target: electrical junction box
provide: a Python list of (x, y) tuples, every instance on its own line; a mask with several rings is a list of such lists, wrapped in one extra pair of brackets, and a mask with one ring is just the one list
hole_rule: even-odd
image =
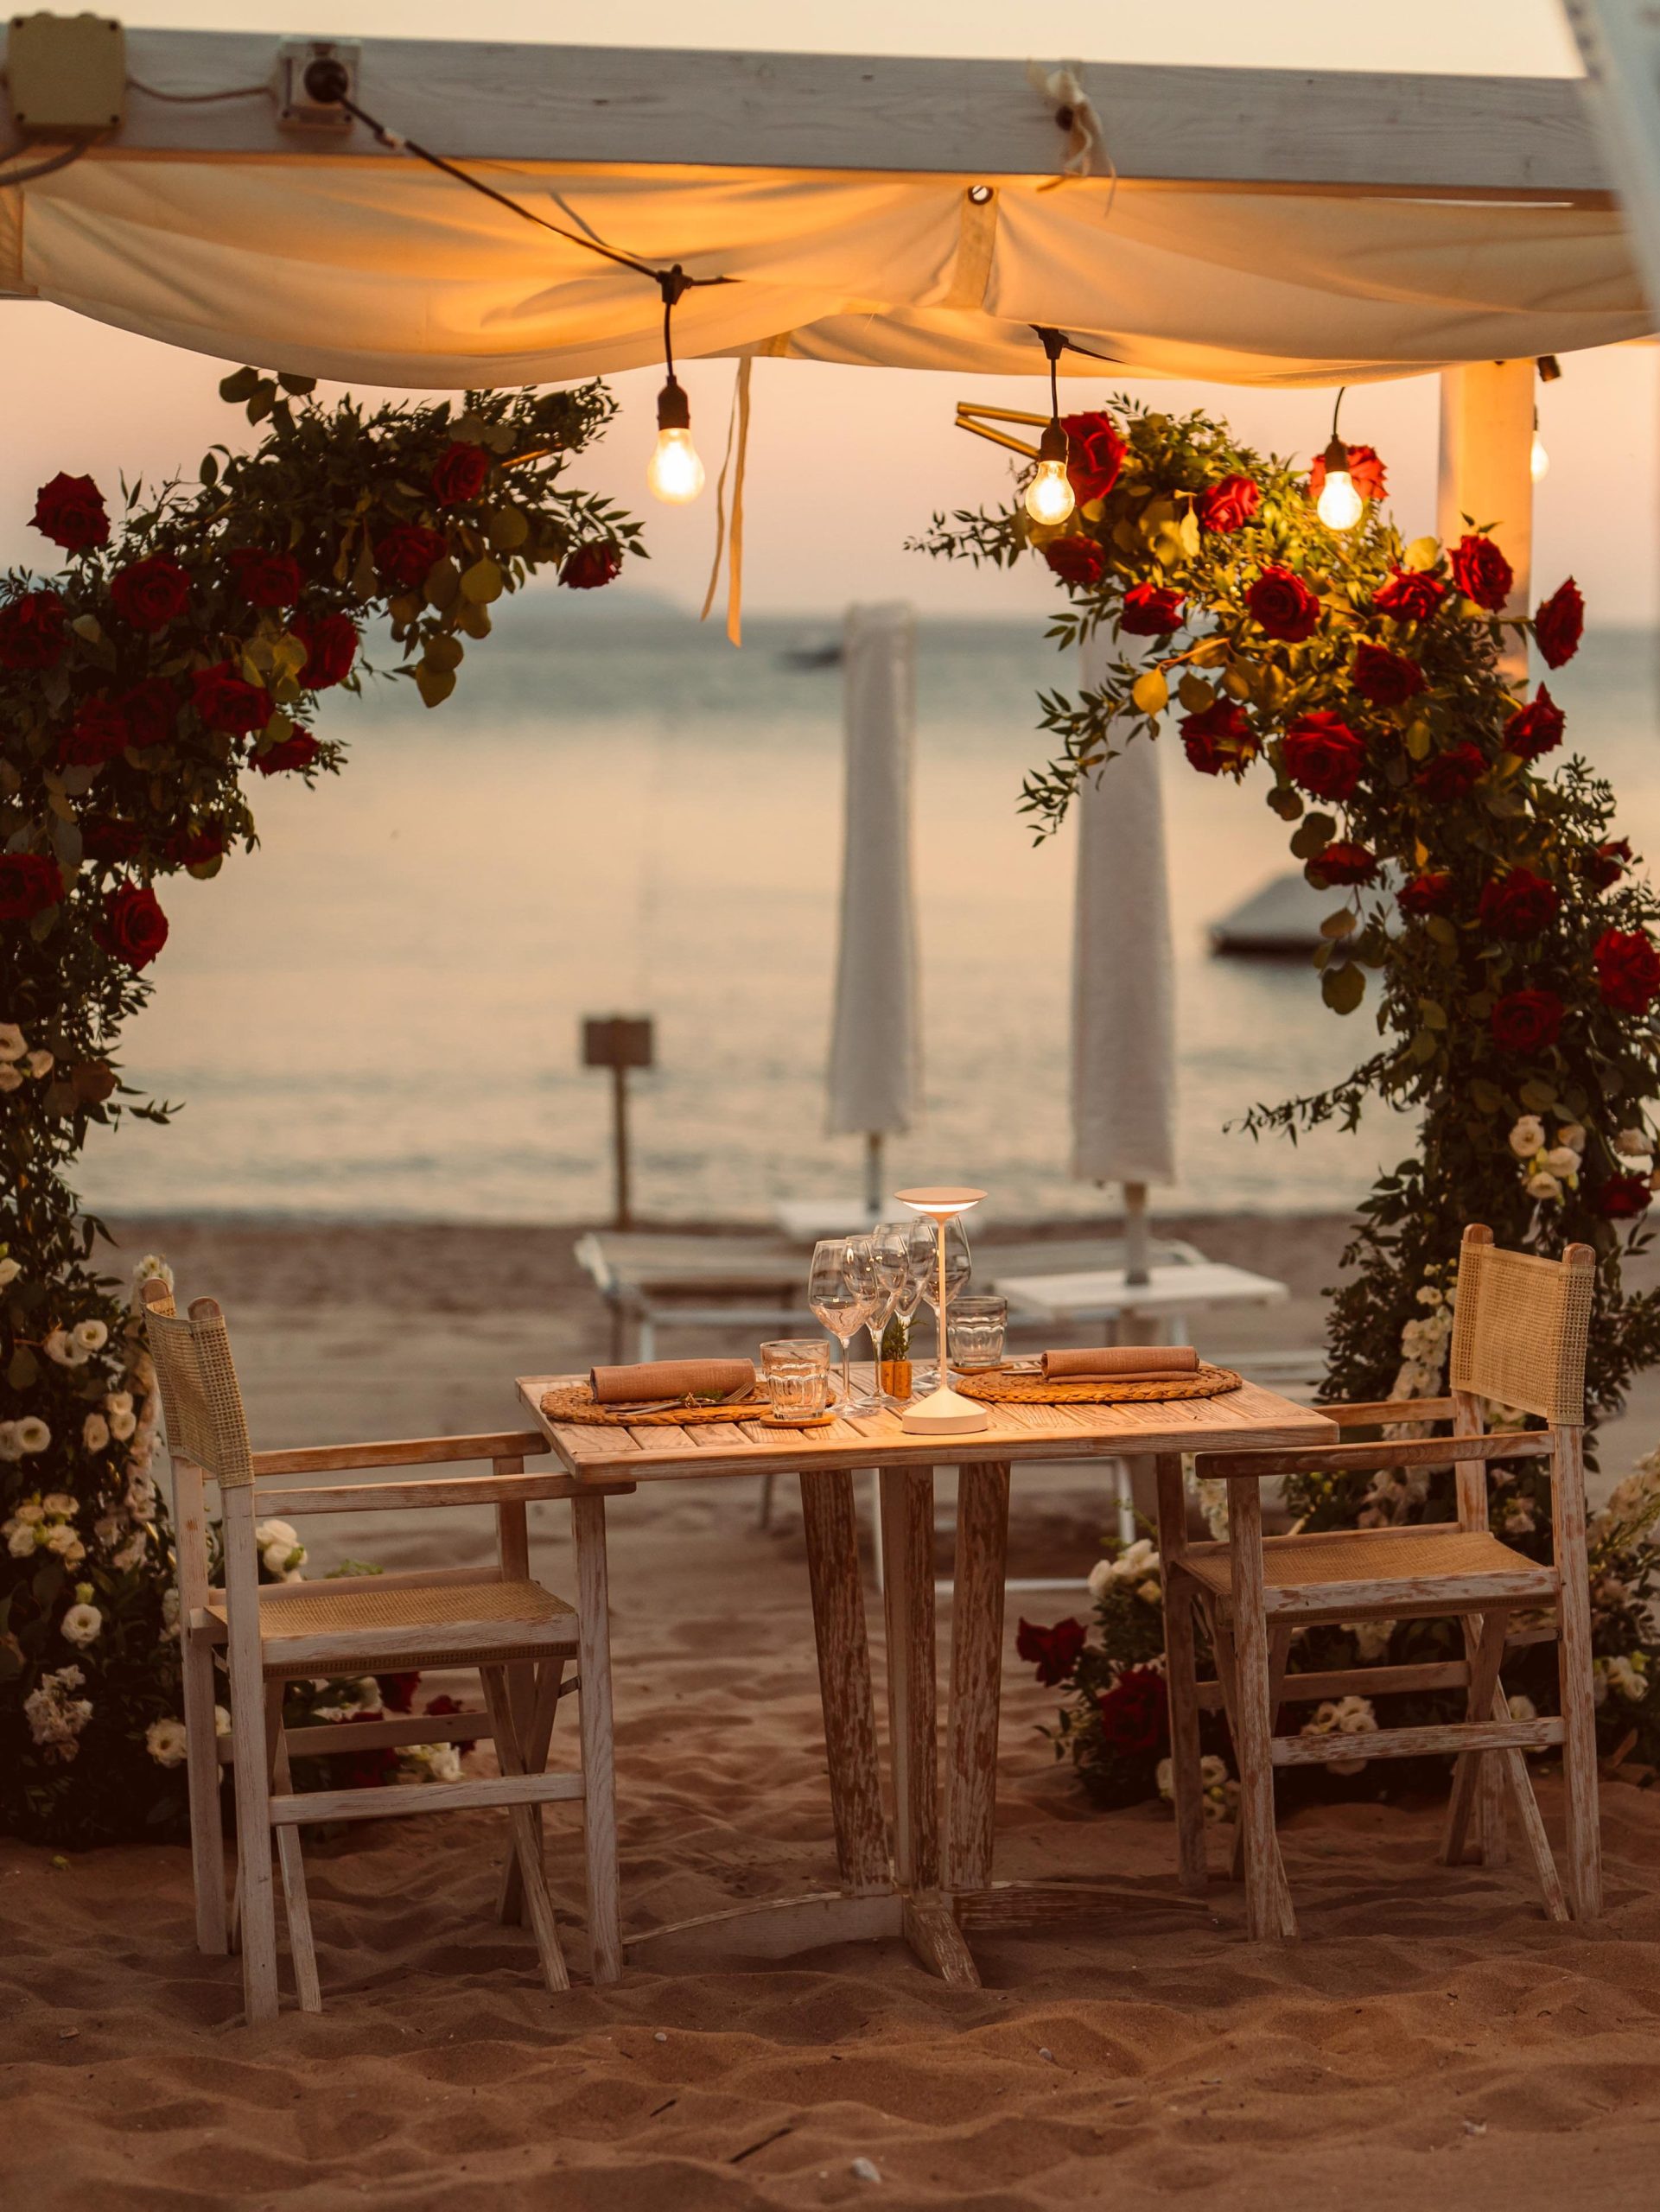
[(124, 32), (120, 22), (87, 13), (69, 17), (40, 13), (11, 17), (6, 28), (5, 72), (15, 128), (25, 138), (68, 139), (97, 135), (118, 128), (123, 120), (126, 73)]

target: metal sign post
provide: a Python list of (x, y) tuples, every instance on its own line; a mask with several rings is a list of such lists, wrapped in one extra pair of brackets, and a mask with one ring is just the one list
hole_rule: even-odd
[(627, 1115), (627, 1071), (631, 1068), (651, 1069), (654, 1065), (654, 1024), (650, 1017), (616, 1015), (585, 1018), (582, 1024), (582, 1065), (591, 1068), (610, 1068), (613, 1078), (614, 1197), (614, 1226), (620, 1230), (631, 1227), (629, 1134)]

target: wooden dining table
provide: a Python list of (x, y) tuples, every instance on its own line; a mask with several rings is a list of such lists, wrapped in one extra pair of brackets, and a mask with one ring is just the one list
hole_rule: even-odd
[[(1336, 1441), (1337, 1426), (1325, 1416), (1252, 1382), (1209, 1399), (1107, 1404), (989, 1405), (987, 1428), (969, 1436), (910, 1435), (892, 1411), (838, 1417), (822, 1429), (780, 1430), (753, 1421), (593, 1426), (548, 1419), (541, 1402), (586, 1376), (518, 1377), (516, 1388), (566, 1471), (601, 1494), (655, 1482), (795, 1473), (799, 1479), (823, 1710), (837, 1886), (625, 1935), (625, 1947), (662, 1962), (780, 1956), (843, 1940), (904, 1937), (923, 1964), (956, 1986), (979, 1986), (968, 1936), (973, 1929), (1037, 1925), (1149, 1897), (1129, 1884), (995, 1881), (993, 1865), (1009, 1491), (1017, 1471), (1131, 1453), (1158, 1462), (1161, 1541), (1179, 1549), (1184, 1516), (1181, 1455), (1200, 1451), (1290, 1448)], [(855, 1474), (879, 1471), (891, 1820), (887, 1813), (853, 1491)], [(939, 1764), (933, 1555), (936, 1468), (959, 1470), (943, 1783)], [(1195, 1907), (1176, 1885), (1151, 1893), (1175, 1910)]]

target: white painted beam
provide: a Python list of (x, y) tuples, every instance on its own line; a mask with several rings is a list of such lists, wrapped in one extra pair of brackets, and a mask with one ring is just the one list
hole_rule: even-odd
[[(363, 41), (359, 102), (393, 128), (457, 159), (793, 168), (999, 176), (1053, 174), (1065, 145), (1046, 104), (1015, 60), (944, 60), (372, 40)], [(1107, 146), (1121, 177), (1173, 183), (1486, 197), (1605, 199), (1609, 181), (1577, 80), (1138, 66), (1084, 63), (1081, 78), (1103, 120)], [(347, 134), (282, 129), (263, 94), (194, 105), (168, 104), (132, 90), (124, 125), (100, 152), (175, 156), (234, 155), (391, 158), (359, 127)], [(130, 76), (160, 90), (200, 93), (273, 82), (278, 43), (276, 35), (130, 29)]]

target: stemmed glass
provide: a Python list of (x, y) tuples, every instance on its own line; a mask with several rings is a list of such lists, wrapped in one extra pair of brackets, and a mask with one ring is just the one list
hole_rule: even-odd
[[(939, 1230), (933, 1219), (919, 1216), (906, 1230), (909, 1270), (917, 1296), (939, 1316)], [(944, 1224), (947, 1300), (966, 1287), (971, 1275), (971, 1254), (962, 1219), (954, 1217)], [(914, 1377), (919, 1393), (950, 1387), (948, 1357), (942, 1335), (936, 1369)]]
[[(871, 1303), (866, 1323), (871, 1340), (874, 1364), (873, 1402), (880, 1407), (892, 1407), (899, 1402), (881, 1386), (882, 1335), (898, 1305), (900, 1290), (909, 1282), (909, 1268), (903, 1231), (882, 1224), (869, 1234), (849, 1240), (849, 1270), (857, 1286), (868, 1294)], [(901, 1239), (896, 1248), (890, 1247), (892, 1238)]]
[(854, 1399), (849, 1363), (850, 1340), (868, 1318), (871, 1299), (856, 1278), (859, 1271), (852, 1262), (849, 1238), (821, 1239), (815, 1246), (810, 1269), (808, 1303), (816, 1319), (841, 1344), (843, 1412), (872, 1411), (877, 1402), (871, 1398)]

